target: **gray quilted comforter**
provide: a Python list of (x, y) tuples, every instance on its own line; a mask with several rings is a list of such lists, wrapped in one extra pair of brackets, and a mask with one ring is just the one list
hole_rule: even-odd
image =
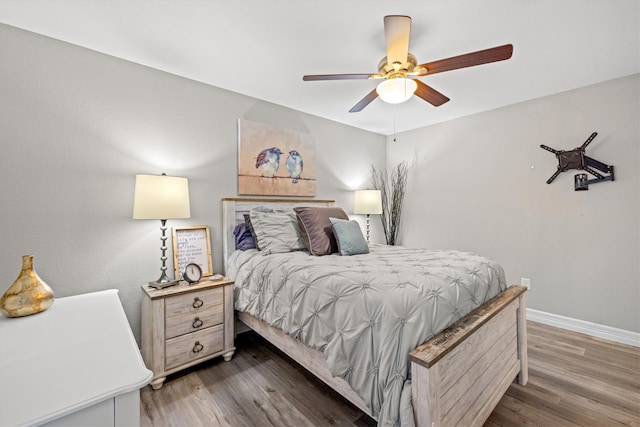
[(467, 252), (426, 250), (376, 245), (372, 245), (370, 254), (351, 256), (310, 256), (306, 251), (262, 256), (256, 250), (236, 251), (231, 256), (227, 273), (235, 282), (235, 308), (262, 320), (324, 353), (332, 375), (344, 378), (369, 406), (381, 426), (411, 425), (413, 421), (410, 402), (409, 352), (506, 288), (505, 276), (502, 267), (489, 259)]

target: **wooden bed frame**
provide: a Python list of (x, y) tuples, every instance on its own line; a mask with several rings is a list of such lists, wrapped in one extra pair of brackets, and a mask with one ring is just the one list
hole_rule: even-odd
[[(412, 381), (412, 401), (415, 421), (418, 427), (435, 427), (455, 425), (482, 426), (516, 377), (522, 386), (528, 381), (525, 300), (526, 287), (512, 286), (504, 291), (439, 334), (410, 352), (408, 356), (411, 363)], [(364, 401), (353, 391), (344, 379), (331, 376), (323, 354), (247, 313), (237, 312), (237, 318), (324, 382), (361, 410), (371, 416), (371, 412)], [(226, 268), (230, 254), (235, 250), (234, 226), (244, 220), (243, 215), (255, 206), (267, 206), (277, 209), (290, 209), (297, 206), (333, 206), (334, 200), (275, 199), (257, 198), (223, 198), (223, 230), (224, 264)]]

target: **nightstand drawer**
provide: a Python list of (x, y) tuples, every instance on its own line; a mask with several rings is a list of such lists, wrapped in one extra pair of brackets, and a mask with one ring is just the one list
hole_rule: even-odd
[(166, 298), (165, 303), (165, 317), (167, 318), (177, 316), (182, 314), (203, 311), (210, 307), (222, 304), (223, 300), (223, 287), (218, 287), (218, 288), (202, 290), (197, 292), (191, 292), (181, 295)]
[(223, 323), (224, 313), (223, 304), (211, 307), (207, 307), (207, 311), (201, 311), (194, 313), (187, 313), (182, 315), (166, 318), (166, 324), (165, 337), (168, 339), (173, 338), (188, 333), (200, 330)]
[(223, 325), (218, 325), (200, 331), (170, 339), (166, 341), (166, 350), (165, 369), (169, 369), (198, 359), (223, 350), (224, 346), (223, 336), (224, 338)]

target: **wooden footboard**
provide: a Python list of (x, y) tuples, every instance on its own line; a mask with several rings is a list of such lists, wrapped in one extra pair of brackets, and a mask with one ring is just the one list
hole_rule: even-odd
[(517, 375), (520, 384), (526, 384), (528, 378), (526, 337), (525, 296), (526, 287), (512, 286), (437, 336), (410, 352), (412, 379), (412, 403), (417, 427), (455, 426), (482, 426)]
[[(525, 288), (521, 286), (512, 286), (444, 331), (410, 352), (412, 376), (412, 400), (417, 427), (431, 427), (460, 425), (467, 426), (479, 426), (484, 423), (517, 375), (521, 384), (527, 383), (527, 365), (525, 303)], [(281, 331), (246, 313), (238, 312), (238, 319), (262, 336), (361, 410), (371, 416), (371, 412), (364, 401), (356, 394), (342, 378), (333, 377), (326, 365), (324, 355)]]

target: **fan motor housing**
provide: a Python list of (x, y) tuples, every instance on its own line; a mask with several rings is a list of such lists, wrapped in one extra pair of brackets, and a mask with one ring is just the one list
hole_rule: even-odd
[(389, 74), (404, 73), (411, 73), (417, 65), (417, 59), (415, 55), (408, 53), (407, 61), (403, 64), (393, 63), (395, 64), (389, 64), (386, 56), (379, 61), (378, 67), (379, 73), (385, 76)]

